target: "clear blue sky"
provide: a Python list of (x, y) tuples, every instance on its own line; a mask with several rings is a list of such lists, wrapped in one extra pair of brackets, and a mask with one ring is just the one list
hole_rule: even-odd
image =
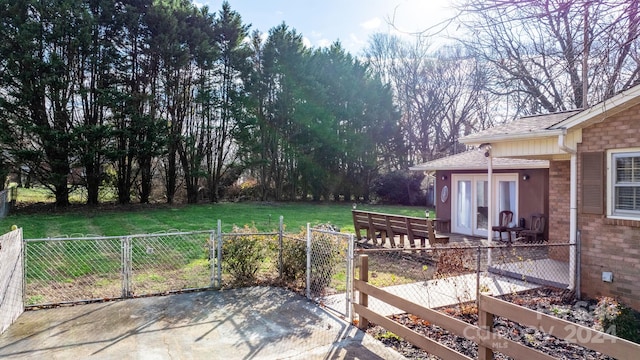
[[(264, 33), (283, 22), (303, 35), (308, 46), (316, 47), (329, 45), (339, 39), (344, 48), (357, 56), (366, 46), (369, 36), (376, 32), (397, 32), (389, 24), (392, 20), (401, 33), (420, 31), (435, 25), (455, 13), (449, 6), (450, 0), (314, 0), (310, 1), (298, 0), (229, 0), (232, 9), (241, 15), (245, 23), (252, 24), (251, 30), (257, 29)], [(197, 5), (207, 5), (211, 12), (217, 12), (221, 7), (223, 0), (192, 0)]]

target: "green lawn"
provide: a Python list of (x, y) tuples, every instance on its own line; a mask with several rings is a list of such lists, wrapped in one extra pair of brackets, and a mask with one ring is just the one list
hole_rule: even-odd
[[(246, 224), (255, 225), (259, 230), (268, 231), (277, 229), (279, 216), (283, 216), (286, 230), (290, 232), (297, 232), (307, 224), (331, 223), (339, 227), (344, 231), (354, 232), (351, 214), (352, 203), (261, 203), (247, 202), (188, 205), (169, 207), (165, 206), (135, 207), (132, 211), (116, 210), (104, 210), (80, 207), (65, 211), (30, 214), (15, 213), (0, 221), (0, 233), (8, 232), (13, 224), (23, 228), (25, 238), (40, 238), (64, 236), (100, 235), (109, 236), (149, 233), (174, 230), (186, 231), (215, 229), (219, 218), (222, 222), (223, 232), (229, 232), (234, 225), (242, 226)], [(359, 205), (357, 209), (413, 216), (424, 216), (424, 207)]]

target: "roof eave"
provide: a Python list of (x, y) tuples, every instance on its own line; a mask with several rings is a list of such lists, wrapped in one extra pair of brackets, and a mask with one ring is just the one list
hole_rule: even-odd
[[(455, 171), (478, 170), (487, 170), (486, 166), (481, 167), (475, 166), (449, 167), (444, 166), (442, 167), (429, 167), (421, 168), (418, 166), (409, 167), (409, 170), (414, 171)], [(540, 169), (549, 168), (549, 165), (534, 164), (526, 165), (519, 164), (515, 166), (513, 165), (499, 165), (491, 167), (497, 170), (505, 170), (528, 169)]]
[(593, 106), (550, 127), (550, 129), (558, 129), (562, 128), (569, 129), (576, 127), (582, 127), (594, 121), (598, 122), (603, 120), (607, 117), (640, 103), (640, 85), (639, 85), (622, 92), (619, 94), (611, 98)]
[(534, 131), (526, 133), (503, 134), (474, 137), (463, 137), (459, 139), (460, 142), (467, 145), (478, 145), (488, 143), (495, 143), (512, 141), (530, 139), (536, 139), (554, 137), (562, 135), (566, 130), (558, 128), (560, 129), (542, 130)]

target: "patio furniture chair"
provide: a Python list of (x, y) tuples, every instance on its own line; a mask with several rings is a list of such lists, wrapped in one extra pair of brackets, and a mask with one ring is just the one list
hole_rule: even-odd
[(511, 243), (511, 232), (509, 229), (509, 225), (512, 221), (513, 216), (513, 212), (508, 210), (502, 210), (499, 215), (499, 225), (495, 226), (492, 226), (492, 232), (499, 232), (500, 239), (502, 239), (502, 233), (504, 232), (508, 233), (509, 241)]
[(528, 243), (529, 241), (538, 242), (540, 239), (540, 243), (544, 241), (545, 220), (545, 216), (541, 214), (532, 214), (531, 219), (530, 228), (523, 230), (519, 232), (519, 237), (524, 238)]

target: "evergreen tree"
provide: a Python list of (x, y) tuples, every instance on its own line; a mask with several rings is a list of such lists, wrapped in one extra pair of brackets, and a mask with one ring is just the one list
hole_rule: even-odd
[(5, 145), (15, 167), (28, 166), (28, 173), (53, 192), (56, 205), (63, 207), (69, 204), (69, 193), (68, 180), (72, 161), (78, 156), (73, 151), (72, 141), (74, 128), (78, 123), (78, 100), (76, 96), (79, 85), (78, 66), (87, 48), (91, 21), (85, 7), (70, 1), (25, 1), (15, 2), (2, 0), (0, 6), (3, 15), (0, 25), (0, 34), (3, 40), (0, 44), (0, 66), (2, 73), (0, 84), (3, 94), (0, 100), (0, 131)]

